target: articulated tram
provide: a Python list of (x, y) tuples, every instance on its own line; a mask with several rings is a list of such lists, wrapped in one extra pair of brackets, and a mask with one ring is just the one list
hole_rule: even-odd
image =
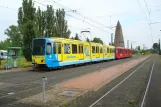
[[(124, 51), (119, 51), (122, 50), (118, 47), (116, 48), (113, 46), (102, 44), (90, 42), (88, 42), (77, 40), (61, 38), (34, 38), (32, 42), (32, 59), (33, 65), (36, 65), (36, 67), (40, 67), (55, 68), (70, 65), (74, 65), (78, 64), (85, 63), (100, 61), (111, 60), (123, 58), (127, 57), (131, 57), (131, 50), (129, 49), (125, 49), (124, 47)], [(118, 57), (118, 55), (124, 55), (124, 57)], [(119, 53), (121, 52), (124, 52), (124, 54)], [(125, 55), (125, 53), (130, 53)], [(125, 51), (128, 50), (130, 51)]]

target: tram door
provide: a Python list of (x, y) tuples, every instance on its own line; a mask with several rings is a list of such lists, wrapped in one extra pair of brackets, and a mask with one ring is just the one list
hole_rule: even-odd
[(84, 59), (84, 55), (83, 52), (84, 54), (83, 49), (83, 44), (79, 44), (79, 60), (83, 60)]
[(56, 49), (57, 53), (56, 51), (57, 55), (57, 60), (59, 61), (63, 61), (63, 57), (62, 46), (63, 46), (62, 43), (56, 43)]
[(96, 58), (100, 58), (100, 47), (98, 46), (96, 46)]

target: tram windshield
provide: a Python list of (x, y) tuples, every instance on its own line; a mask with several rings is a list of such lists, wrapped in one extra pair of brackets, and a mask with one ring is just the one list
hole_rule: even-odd
[(45, 39), (36, 39), (34, 40), (33, 41), (32, 54), (33, 55), (44, 55), (45, 53)]

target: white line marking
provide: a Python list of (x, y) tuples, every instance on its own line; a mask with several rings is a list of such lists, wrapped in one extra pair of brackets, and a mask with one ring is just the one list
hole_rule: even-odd
[(11, 92), (6, 94), (11, 95), (16, 94), (13, 92)]
[(146, 60), (143, 64), (136, 69), (130, 74), (120, 82), (116, 85), (110, 90), (107, 92), (101, 97), (99, 99), (89, 106), (90, 107), (92, 107), (96, 104), (106, 96), (120, 85), (130, 77), (139, 69), (148, 61)]
[(141, 107), (144, 107), (145, 101), (147, 95), (148, 89), (149, 91), (149, 86), (150, 84), (153, 71), (155, 63), (155, 62), (154, 60), (153, 64), (150, 75), (146, 89), (143, 99), (141, 105)]

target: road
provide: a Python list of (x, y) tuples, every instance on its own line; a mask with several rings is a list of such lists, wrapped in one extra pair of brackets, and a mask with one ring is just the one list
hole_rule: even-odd
[[(3, 107), (7, 107), (11, 105), (14, 106), (14, 102), (15, 102), (24, 98), (26, 98), (30, 96), (35, 95), (41, 92), (41, 79), (42, 77), (46, 77), (48, 78), (47, 89), (48, 90), (52, 88), (52, 86), (59, 83), (70, 79), (82, 75), (99, 70), (105, 68), (112, 66), (128, 61), (132, 60), (137, 58), (138, 57), (133, 57), (131, 58), (119, 60), (110, 61), (101, 63), (97, 63), (89, 65), (80, 66), (61, 70), (47, 71), (36, 71), (38, 72), (28, 71), (11, 72), (5, 73), (0, 73), (0, 106)], [(28, 107), (28, 105), (23, 104), (15, 105), (15, 107), (21, 106), (20, 107), (24, 106)]]
[(68, 104), (67, 107), (74, 107), (72, 106), (81, 107), (161, 107), (161, 83), (160, 85), (161, 77), (161, 56), (155, 55), (153, 56), (147, 60), (141, 63), (127, 72), (117, 78), (97, 91), (93, 91), (89, 92), (83, 96), (81, 96), (76, 99)]

